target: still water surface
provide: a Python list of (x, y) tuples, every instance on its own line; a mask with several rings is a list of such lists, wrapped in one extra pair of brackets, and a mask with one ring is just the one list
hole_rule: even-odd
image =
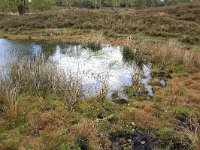
[[(13, 61), (21, 59), (26, 56), (36, 57), (38, 55), (44, 54), (47, 59), (54, 61), (58, 68), (63, 70), (73, 75), (77, 75), (77, 73), (81, 76), (82, 82), (82, 88), (84, 92), (85, 97), (95, 96), (101, 88), (102, 82), (106, 82), (108, 89), (108, 97), (111, 98), (113, 93), (118, 93), (120, 98), (127, 98), (123, 91), (125, 86), (131, 85), (133, 81), (132, 75), (138, 72), (137, 66), (124, 61), (122, 51), (122, 47), (118, 46), (113, 46), (106, 44), (102, 44), (101, 50), (95, 52), (87, 48), (83, 48), (80, 44), (76, 43), (65, 42), (57, 41), (30, 41), (16, 40), (0, 39), (0, 66), (1, 72), (5, 72), (6, 69)], [(143, 73), (143, 76), (140, 81), (144, 84), (148, 91), (151, 96), (153, 95), (152, 88), (148, 83), (151, 78), (150, 72), (151, 74), (150, 66), (144, 64), (142, 69)]]

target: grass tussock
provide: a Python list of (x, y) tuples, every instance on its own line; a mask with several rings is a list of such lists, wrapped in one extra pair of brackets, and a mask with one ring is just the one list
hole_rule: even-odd
[(77, 134), (76, 140), (79, 145), (80, 145), (81, 149), (86, 149), (88, 148), (95, 149), (95, 147), (98, 147), (98, 143), (99, 143), (98, 139), (96, 138), (98, 135), (98, 129), (94, 126), (96, 126), (95, 124), (87, 120), (82, 120), (73, 128), (75, 128), (75, 132), (77, 132), (74, 134)]
[(101, 49), (101, 43), (97, 41), (96, 42), (92, 42), (88, 41), (90, 42), (84, 42), (82, 45), (83, 48), (88, 48), (92, 50), (93, 51), (97, 51)]

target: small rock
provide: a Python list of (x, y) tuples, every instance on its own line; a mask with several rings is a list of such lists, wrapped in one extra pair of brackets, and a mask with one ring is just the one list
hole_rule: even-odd
[(128, 101), (124, 99), (116, 99), (112, 101), (118, 104), (122, 104), (121, 105), (129, 103), (128, 102)]
[(137, 125), (133, 122), (130, 124), (133, 126)]
[(101, 119), (105, 118), (103, 116), (103, 114), (97, 114), (97, 118)]
[(144, 146), (145, 142), (146, 141), (141, 141), (141, 145), (142, 143)]
[(130, 139), (128, 139), (128, 142), (131, 143), (133, 141)]

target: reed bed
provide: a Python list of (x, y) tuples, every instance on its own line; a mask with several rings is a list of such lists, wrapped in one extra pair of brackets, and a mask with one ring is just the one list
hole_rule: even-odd
[[(49, 92), (55, 96), (65, 97), (66, 101), (73, 103), (80, 99), (84, 98), (82, 88), (83, 83), (82, 82), (82, 78), (79, 71), (74, 74), (70, 73), (58, 68), (56, 62), (50, 60), (45, 58), (42, 54), (41, 56), (37, 56), (33, 58), (31, 57), (24, 57), (20, 60), (11, 63), (9, 67), (6, 76), (5, 74), (0, 76), (0, 87), (1, 95), (5, 97), (8, 90), (10, 92), (14, 89), (20, 94), (26, 93), (40, 96), (44, 95)], [(102, 89), (97, 93), (97, 97), (104, 97), (107, 93), (107, 84), (106, 86), (107, 77), (100, 77), (102, 84)]]
[(45, 56), (39, 56), (34, 58), (26, 57), (11, 64), (10, 64), (7, 75), (3, 77), (1, 77), (1, 89), (2, 93), (4, 93), (8, 90), (15, 89), (20, 93), (39, 94), (44, 94), (46, 91), (55, 95), (64, 96), (69, 100), (71, 101), (80, 97), (81, 81), (81, 80), (77, 75), (77, 78), (72, 80), (64, 71), (57, 69), (55, 62), (53, 62), (49, 60), (45, 60)]
[(187, 68), (189, 72), (196, 72), (200, 71), (200, 55), (199, 51), (190, 50), (186, 50), (181, 48), (175, 43), (170, 42), (166, 43), (156, 42), (157, 43), (149, 42), (139, 42), (132, 40), (128, 40), (125, 45), (133, 49), (133, 53), (134, 53), (134, 49), (138, 49), (142, 54), (147, 56), (149, 59), (150, 60), (156, 64), (159, 64), (161, 68), (168, 66), (173, 66), (177, 64), (180, 65), (182, 65)]

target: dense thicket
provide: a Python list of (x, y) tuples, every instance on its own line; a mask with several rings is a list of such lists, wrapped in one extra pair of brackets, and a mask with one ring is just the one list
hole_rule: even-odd
[(24, 14), (26, 9), (26, 11), (29, 11), (30, 9), (35, 10), (46, 10), (52, 7), (80, 7), (89, 8), (93, 8), (112, 7), (110, 8), (122, 7), (126, 8), (130, 7), (134, 7), (140, 9), (150, 7), (156, 7), (168, 5), (171, 5), (183, 2), (189, 2), (196, 1), (194, 0), (0, 0), (0, 10), (3, 11), (7, 10), (8, 11), (17, 12), (18, 10), (19, 14)]

